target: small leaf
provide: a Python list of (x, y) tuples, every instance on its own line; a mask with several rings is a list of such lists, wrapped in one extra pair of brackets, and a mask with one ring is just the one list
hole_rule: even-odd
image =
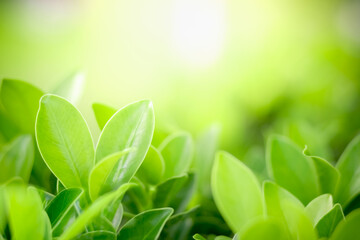
[(112, 232), (103, 230), (96, 230), (98, 231), (93, 231), (85, 233), (80, 235), (73, 239), (76, 240), (116, 240), (116, 234)]
[(290, 240), (285, 227), (282, 222), (275, 218), (261, 218), (244, 227), (244, 228), (240, 234), (239, 232), (239, 239), (244, 240), (259, 240), (263, 239), (280, 240)]
[(356, 195), (360, 193), (360, 159), (360, 135), (359, 135), (353, 139), (346, 148), (342, 155), (337, 163), (336, 167), (339, 171), (341, 176), (340, 179), (335, 196), (336, 201), (340, 203), (344, 208), (350, 203), (352, 199), (356, 197)]
[(80, 113), (71, 103), (60, 97), (48, 94), (41, 98), (39, 110), (36, 123), (36, 137), (41, 155), (54, 175), (68, 188), (73, 187), (81, 187), (87, 190), (89, 174), (94, 164), (94, 153), (92, 137), (85, 121)]
[(161, 208), (159, 209), (152, 209), (141, 213), (137, 215), (133, 218), (128, 221), (121, 229), (118, 235), (118, 239), (146, 240), (157, 240), (166, 222), (174, 211), (170, 208)]
[(312, 221), (314, 226), (318, 223), (320, 219), (330, 211), (333, 207), (333, 200), (331, 195), (329, 194), (323, 194), (316, 198), (311, 201), (305, 208), (305, 210), (308, 215)]
[(104, 127), (110, 118), (116, 113), (116, 109), (111, 107), (104, 104), (98, 103), (94, 103), (92, 106), (95, 116), (97, 122), (100, 129), (101, 130), (103, 130)]
[(66, 79), (59, 84), (52, 92), (53, 94), (58, 95), (63, 97), (73, 104), (76, 105), (78, 102), (83, 92), (85, 83), (85, 74), (80, 72), (77, 72)]
[[(112, 154), (106, 157), (101, 161), (97, 163), (90, 173), (89, 182), (90, 196), (92, 200), (95, 200), (101, 193), (101, 189), (105, 188), (106, 189), (110, 188), (112, 186), (111, 181), (108, 181), (108, 178), (112, 170), (119, 160), (122, 157), (127, 154), (131, 151), (130, 149), (126, 149), (126, 150)], [(110, 186), (106, 186), (106, 184), (110, 184)]]
[(327, 161), (319, 157), (312, 156), (313, 161), (319, 178), (320, 189), (321, 193), (327, 193), (334, 194), (336, 186), (340, 177), (340, 174), (338, 170), (334, 167)]
[(70, 188), (62, 191), (52, 200), (46, 208), (46, 211), (49, 217), (51, 224), (52, 228), (56, 228), (57, 226), (67, 213), (74, 204), (77, 199), (82, 195), (83, 191), (82, 189), (76, 188)]
[(360, 239), (360, 213), (360, 209), (357, 209), (349, 214), (346, 218), (339, 223), (330, 238), (330, 240), (356, 240)]
[(80, 216), (75, 220), (69, 228), (65, 230), (65, 232), (60, 236), (59, 240), (66, 240), (71, 239), (78, 235), (78, 234), (82, 232), (86, 225), (88, 225), (94, 218), (100, 214), (102, 210), (106, 208), (111, 202), (118, 198), (119, 198), (124, 195), (124, 193), (133, 185), (131, 184), (125, 184), (116, 190), (116, 191), (108, 193), (100, 197), (95, 201), (86, 209), (82, 212)]
[(37, 188), (36, 189), (41, 200), (43, 205), (43, 208), (46, 208), (48, 205), (55, 197), (54, 195), (41, 189)]
[(161, 154), (155, 147), (151, 146), (150, 147), (145, 158), (138, 171), (137, 172), (137, 176), (142, 180), (143, 180), (148, 183), (153, 185), (158, 184), (161, 180), (164, 174), (165, 166), (164, 160)]
[(319, 220), (316, 226), (316, 228), (318, 232), (319, 237), (330, 237), (332, 233), (336, 227), (338, 223), (344, 219), (344, 215), (340, 204), (336, 203), (334, 207)]
[(230, 227), (234, 232), (239, 232), (245, 223), (257, 217), (262, 216), (264, 212), (261, 192), (259, 184), (255, 176), (244, 164), (234, 157), (226, 152), (218, 152), (216, 157), (212, 172), (212, 177), (211, 186), (215, 202), (220, 212)]
[(164, 158), (165, 164), (165, 169), (164, 178), (166, 179), (174, 176), (178, 176), (188, 171), (190, 166), (193, 154), (193, 144), (190, 134), (185, 133), (178, 134), (172, 135), (165, 139), (161, 145), (159, 146), (159, 150)]
[(206, 240), (206, 238), (205, 238), (199, 234), (195, 234), (193, 237), (194, 240)]
[(286, 138), (279, 136), (273, 136), (269, 138), (267, 145), (267, 167), (270, 175), (278, 184), (286, 189), (296, 196), (304, 204), (306, 204), (319, 195), (319, 187), (317, 173), (312, 159), (304, 155), (303, 154), (300, 148)]
[(125, 107), (116, 112), (110, 120), (106, 124), (99, 138), (99, 141), (96, 150), (96, 162), (100, 161), (105, 157), (109, 155), (132, 147), (134, 150), (120, 159), (113, 168), (105, 184), (102, 192), (107, 192), (117, 188), (123, 184), (129, 182), (141, 165), (150, 146), (154, 130), (154, 113), (151, 101), (144, 100), (136, 102)]
[(17, 126), (21, 129), (23, 133), (27, 133), (34, 134), (34, 125), (36, 117), (37, 112), (39, 107), (39, 101), (44, 93), (39, 89), (32, 85), (26, 82), (18, 80), (3, 79), (0, 94), (2, 103), (8, 115)]
[(32, 138), (30, 135), (21, 135), (15, 139), (9, 144), (7, 146), (3, 146), (2, 150), (0, 153), (0, 168), (2, 172), (0, 175), (0, 183), (7, 181), (12, 178), (17, 176), (22, 178), (23, 180), (27, 182), (30, 176), (33, 164), (34, 158), (34, 148)]

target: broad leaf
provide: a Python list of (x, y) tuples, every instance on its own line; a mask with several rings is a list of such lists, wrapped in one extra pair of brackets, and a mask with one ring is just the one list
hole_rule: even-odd
[(360, 209), (357, 209), (351, 213), (343, 220), (339, 223), (334, 232), (330, 238), (330, 240), (356, 240), (360, 239)]
[(308, 215), (312, 221), (314, 226), (318, 223), (320, 219), (330, 211), (333, 207), (333, 200), (331, 195), (329, 194), (323, 194), (311, 201), (305, 208), (305, 210)]
[(143, 180), (148, 183), (153, 185), (158, 184), (161, 180), (164, 174), (165, 169), (165, 165), (164, 160), (161, 154), (155, 147), (151, 146), (150, 147), (142, 164), (137, 172), (137, 176), (142, 180)]
[(335, 196), (336, 201), (340, 203), (344, 208), (350, 203), (352, 199), (356, 197), (356, 195), (360, 193), (360, 135), (352, 140), (347, 147), (341, 156), (337, 163), (336, 167), (339, 171), (341, 176), (340, 179)]
[(105, 157), (111, 154), (130, 148), (135, 149), (120, 159), (113, 168), (106, 181), (105, 188), (102, 189), (102, 193), (110, 191), (117, 188), (123, 184), (129, 182), (136, 172), (142, 163), (149, 148), (152, 139), (154, 128), (154, 113), (152, 103), (146, 100), (136, 102), (125, 107), (116, 112), (106, 125), (103, 130), (100, 136), (96, 151), (96, 162), (100, 162)]
[(313, 156), (312, 158), (314, 163), (319, 180), (320, 189), (321, 193), (329, 193), (334, 194), (336, 189), (336, 186), (338, 182), (340, 175), (338, 170), (334, 167), (327, 161), (319, 157), (315, 157)]
[(1, 171), (0, 178), (0, 183), (4, 182), (14, 177), (20, 177), (26, 182), (28, 181), (30, 176), (33, 164), (34, 158), (34, 148), (32, 138), (30, 135), (21, 135), (15, 139), (9, 144), (3, 147), (0, 153), (0, 167)]
[(0, 93), (1, 101), (8, 115), (17, 126), (25, 133), (34, 134), (34, 125), (36, 117), (37, 112), (39, 107), (39, 101), (44, 93), (39, 89), (32, 85), (26, 82), (18, 80), (3, 79)]
[(316, 226), (316, 228), (318, 232), (319, 237), (330, 237), (332, 233), (338, 224), (338, 223), (344, 219), (344, 215), (340, 204), (337, 203), (332, 209), (319, 220)]
[(85, 233), (80, 235), (73, 239), (76, 240), (116, 240), (116, 234), (112, 232), (104, 230), (96, 230), (98, 231), (93, 231)]
[(70, 188), (62, 191), (52, 200), (46, 208), (46, 211), (49, 217), (51, 224), (52, 228), (56, 228), (57, 226), (67, 213), (73, 205), (78, 198), (79, 200), (79, 198), (83, 192), (83, 190), (78, 188)]
[(64, 233), (60, 236), (59, 240), (65, 240), (74, 238), (76, 236), (84, 230), (85, 226), (89, 224), (94, 218), (100, 214), (102, 210), (106, 208), (111, 202), (119, 198), (124, 195), (124, 193), (133, 185), (131, 184), (125, 184), (116, 190), (116, 191), (108, 193), (100, 197), (95, 201), (86, 209), (82, 212), (80, 216), (74, 221), (70, 227), (66, 229)]
[(116, 109), (111, 107), (104, 104), (98, 103), (94, 103), (92, 106), (95, 116), (97, 122), (100, 129), (101, 130), (103, 129), (105, 125), (112, 116), (116, 113)]
[(161, 145), (159, 146), (159, 150), (164, 158), (165, 164), (165, 169), (164, 178), (166, 179), (174, 176), (178, 176), (188, 171), (190, 166), (193, 154), (193, 143), (190, 135), (185, 133), (178, 134), (172, 135), (165, 139)]
[(316, 170), (312, 159), (304, 155), (301, 150), (293, 143), (284, 137), (278, 136), (273, 136), (269, 138), (267, 145), (267, 167), (270, 175), (275, 181), (277, 183), (292, 193), (305, 204), (309, 203), (313, 199), (318, 196), (320, 192)]
[(128, 221), (121, 229), (118, 235), (118, 239), (146, 240), (154, 240), (158, 239), (159, 235), (165, 224), (173, 212), (172, 208), (162, 208), (158, 209), (154, 209), (143, 212), (137, 215), (133, 218)]
[(78, 102), (83, 92), (85, 83), (85, 74), (80, 72), (78, 72), (74, 74), (67, 78), (58, 85), (51, 93), (58, 95), (63, 97), (73, 104), (76, 105)]
[(87, 125), (81, 114), (73, 105), (63, 98), (53, 95), (48, 94), (41, 98), (39, 110), (36, 123), (36, 137), (41, 155), (50, 169), (54, 174), (67, 188), (72, 187), (81, 187), (87, 190), (89, 174), (94, 164), (94, 151), (92, 138)]
[(225, 152), (218, 152), (216, 157), (212, 172), (211, 186), (215, 202), (220, 212), (230, 227), (234, 232), (239, 232), (244, 224), (251, 220), (264, 214), (262, 196), (259, 184), (254, 174), (240, 161), (231, 155)]
[(275, 218), (261, 218), (257, 220), (246, 226), (239, 235), (239, 239), (244, 240), (259, 240), (263, 239), (280, 240), (290, 240), (285, 227), (283, 223), (277, 219)]

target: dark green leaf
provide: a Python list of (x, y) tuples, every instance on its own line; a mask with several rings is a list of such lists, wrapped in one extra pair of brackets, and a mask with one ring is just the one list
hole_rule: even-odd
[(103, 230), (96, 230), (98, 231), (93, 231), (86, 233), (80, 235), (73, 239), (76, 240), (116, 240), (116, 234), (112, 232)]
[(330, 240), (359, 240), (360, 238), (360, 209), (357, 209), (351, 213), (344, 219), (338, 224), (330, 238)]
[(335, 206), (325, 215), (319, 220), (316, 226), (316, 228), (318, 232), (319, 237), (330, 237), (332, 233), (338, 224), (338, 223), (344, 219), (344, 215), (340, 204), (335, 204)]

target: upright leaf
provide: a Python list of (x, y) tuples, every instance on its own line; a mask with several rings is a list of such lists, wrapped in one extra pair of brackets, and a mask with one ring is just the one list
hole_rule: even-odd
[(330, 211), (333, 207), (333, 200), (331, 195), (329, 194), (323, 194), (313, 200), (306, 206), (305, 210), (308, 215), (312, 221), (314, 226), (318, 223), (320, 219)]
[(141, 213), (137, 215), (133, 218), (128, 221), (121, 229), (118, 235), (118, 239), (122, 239), (145, 240), (154, 240), (158, 239), (159, 235), (165, 224), (173, 212), (172, 208), (161, 208), (159, 209), (152, 209)]
[(28, 181), (30, 176), (33, 164), (34, 158), (34, 150), (32, 138), (30, 135), (21, 135), (15, 139), (9, 144), (3, 147), (2, 151), (0, 153), (0, 168), (2, 172), (0, 175), (0, 184), (14, 177), (21, 177), (24, 181)]
[(80, 72), (78, 72), (63, 80), (52, 92), (52, 93), (63, 97), (73, 104), (76, 105), (78, 102), (83, 92), (85, 83), (85, 74)]
[(350, 203), (352, 199), (356, 197), (356, 195), (360, 193), (360, 180), (359, 182), (360, 176), (360, 135), (359, 135), (353, 139), (346, 148), (342, 155), (337, 163), (336, 167), (339, 171), (341, 176), (340, 179), (335, 196), (336, 201), (342, 204), (344, 208)]
[(319, 195), (319, 187), (317, 173), (312, 159), (304, 155), (301, 150), (293, 143), (284, 137), (278, 136), (273, 136), (269, 138), (267, 145), (267, 167), (270, 175), (275, 181), (277, 183), (289, 191), (302, 201), (305, 204), (309, 203), (314, 198)]
[(335, 230), (333, 234), (331, 235), (330, 240), (359, 240), (360, 238), (360, 209), (357, 209), (349, 214), (346, 218), (339, 223)]
[(164, 160), (161, 154), (155, 147), (151, 146), (150, 147), (142, 164), (137, 172), (137, 176), (141, 179), (148, 183), (153, 185), (158, 184), (161, 180), (164, 174), (165, 169), (165, 165)]
[(316, 228), (318, 232), (319, 237), (330, 237), (334, 230), (338, 224), (340, 222), (345, 218), (340, 204), (336, 203), (338, 204), (333, 205), (335, 206), (321, 218), (316, 225)]
[(215, 202), (220, 212), (228, 224), (234, 232), (239, 232), (242, 228), (244, 224), (251, 220), (264, 214), (262, 196), (259, 184), (253, 173), (240, 161), (231, 155), (225, 152), (218, 152), (216, 157), (212, 172), (211, 186)]
[(0, 93), (1, 101), (8, 115), (12, 120), (24, 133), (34, 134), (34, 125), (36, 117), (37, 112), (39, 107), (39, 101), (44, 93), (39, 89), (32, 85), (28, 83), (23, 81), (17, 80), (3, 79)]
[(174, 176), (178, 176), (186, 172), (189, 168), (191, 163), (193, 152), (193, 143), (190, 135), (186, 133), (180, 133), (182, 134), (177, 134), (170, 136), (164, 140), (164, 142), (159, 146), (159, 150), (164, 158), (165, 162), (165, 169), (164, 178), (166, 179)]
[(109, 175), (107, 179), (102, 192), (110, 191), (117, 188), (123, 184), (128, 182), (134, 175), (142, 163), (149, 148), (152, 139), (154, 128), (154, 113), (151, 101), (144, 100), (136, 102), (125, 107), (116, 112), (110, 120), (106, 124), (99, 138), (99, 141), (96, 150), (96, 162), (98, 162), (108, 155), (130, 148), (135, 149), (128, 154), (122, 157), (116, 164)]
[(116, 109), (111, 107), (104, 104), (98, 103), (94, 103), (92, 106), (95, 116), (97, 122), (100, 129), (101, 130), (103, 129), (105, 125), (112, 116), (116, 113)]
[(290, 239), (282, 222), (275, 218), (261, 218), (257, 220), (246, 226), (243, 231), (239, 234), (239, 239), (244, 240), (259, 240), (263, 239), (280, 240), (290, 240)]
[(87, 190), (89, 174), (94, 164), (94, 151), (92, 138), (90, 132), (86, 123), (79, 111), (70, 103), (66, 100), (57, 96), (48, 94), (41, 98), (39, 111), (37, 116), (36, 127), (36, 137), (41, 155), (50, 169), (54, 174), (67, 188), (72, 187), (81, 187)]
[(319, 180), (320, 189), (321, 193), (327, 193), (334, 194), (336, 189), (336, 187), (340, 177), (340, 174), (338, 170), (334, 167), (327, 161), (326, 160), (319, 157), (315, 157), (313, 156), (312, 158), (314, 163)]

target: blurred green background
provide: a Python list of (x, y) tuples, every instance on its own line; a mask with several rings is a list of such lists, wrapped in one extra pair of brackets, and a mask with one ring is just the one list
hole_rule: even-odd
[(288, 135), (301, 146), (307, 145), (310, 153), (335, 161), (347, 143), (360, 131), (360, 1), (356, 0), (136, 0), (129, 1), (117, 0), (1, 0), (0, 5), (0, 77), (25, 80), (49, 91), (76, 71), (83, 71), (86, 76), (86, 85), (78, 107), (85, 116), (95, 136), (99, 134), (91, 108), (91, 103), (96, 102), (106, 103), (119, 108), (135, 100), (148, 98), (154, 101), (158, 138), (177, 130), (186, 130), (197, 136), (215, 122), (222, 129), (220, 146), (243, 159), (263, 158), (264, 137), (273, 132)]

